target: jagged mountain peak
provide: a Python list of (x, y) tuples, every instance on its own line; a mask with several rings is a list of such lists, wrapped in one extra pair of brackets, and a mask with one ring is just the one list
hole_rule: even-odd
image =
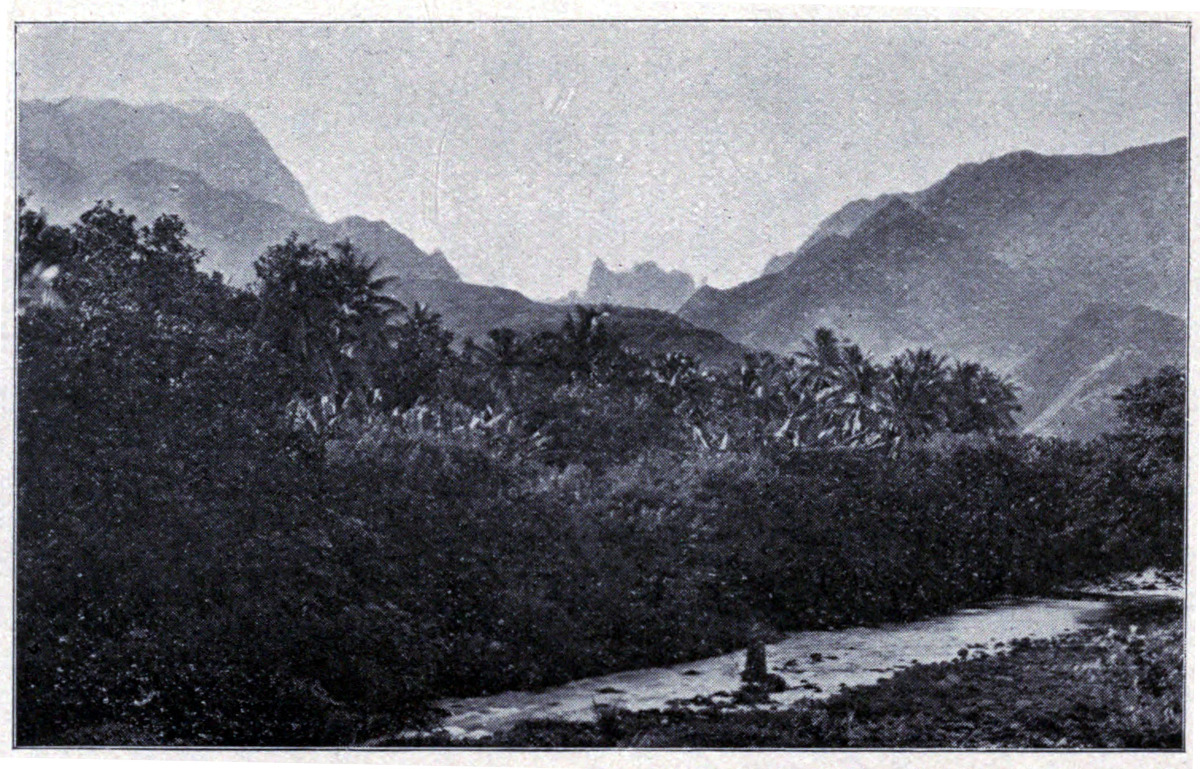
[(653, 261), (643, 261), (624, 271), (613, 271), (598, 257), (593, 263), (585, 292), (577, 299), (586, 303), (611, 304), (632, 307), (674, 311), (685, 302), (695, 289), (694, 279), (688, 274), (678, 270), (665, 271)]
[[(559, 304), (534, 301), (511, 289), (440, 280), (415, 280), (390, 283), (384, 290), (407, 307), (418, 302), (439, 314), (445, 328), (453, 332), (459, 344), (469, 338), (476, 342), (486, 339), (490, 329), (509, 328), (524, 336), (559, 329), (572, 310)], [(653, 309), (614, 305), (609, 307), (606, 321), (618, 332), (625, 347), (640, 354), (650, 356), (671, 352), (682, 353), (693, 357), (706, 368), (729, 369), (739, 365), (747, 351), (714, 332), (696, 327), (669, 313)]]

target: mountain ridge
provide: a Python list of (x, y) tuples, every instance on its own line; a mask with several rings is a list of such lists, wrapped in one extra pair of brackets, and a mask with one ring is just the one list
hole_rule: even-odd
[[(522, 334), (559, 330), (571, 310), (567, 305), (535, 301), (512, 289), (440, 280), (413, 280), (391, 283), (384, 289), (391, 297), (409, 307), (418, 302), (440, 315), (444, 328), (454, 332), (459, 342), (469, 338), (478, 343), (486, 340), (488, 331), (497, 328), (509, 328)], [(631, 350), (644, 355), (678, 352), (691, 356), (710, 368), (733, 368), (742, 362), (748, 350), (713, 331), (697, 327), (667, 312), (646, 308), (601, 305), (614, 329), (623, 336), (623, 344)]]
[[(1109, 154), (1045, 155), (1025, 150), (1008, 153), (983, 162), (959, 164), (932, 186), (918, 192), (885, 194), (872, 199), (856, 199), (826, 218), (796, 251), (771, 259), (763, 275), (777, 273), (804, 255), (830, 234), (848, 235), (881, 208), (899, 197), (944, 222), (970, 232), (972, 248), (985, 251), (1014, 267), (1031, 267), (1043, 281), (1085, 280), (1090, 297), (1097, 302), (1118, 295), (1126, 305), (1142, 304), (1177, 315), (1186, 309), (1187, 138), (1179, 137), (1168, 141), (1133, 147)], [(1107, 259), (1091, 261), (1087, 275), (1079, 275), (1080, 253), (1098, 254), (1113, 251)]]
[(426, 253), (409, 238), (385, 222), (351, 216), (328, 224), (319, 218), (309, 203), (307, 195), (247, 116), (209, 103), (134, 106), (113, 100), (69, 99), (54, 103), (38, 101), (20, 102), (18, 176), (21, 193), (30, 193), (32, 206), (45, 209), (51, 217), (70, 221), (99, 200), (108, 200), (147, 221), (164, 212), (181, 215), (195, 243), (206, 252), (201, 268), (216, 271), (237, 286), (254, 281), (254, 261), (270, 246), (293, 234), (327, 247), (340, 240), (349, 240), (384, 273), (403, 279), (459, 279), (456, 271), (441, 252)]
[[(1076, 400), (1057, 404), (1057, 429), (1092, 436), (1116, 411), (1086, 407), (1082, 401), (1112, 390), (1114, 376), (1141, 376), (1154, 363), (1180, 360), (1152, 342), (1153, 333), (1177, 339), (1176, 327), (1187, 301), (1187, 139), (1177, 139), (1103, 155), (1046, 156), (1030, 152), (1013, 152), (982, 163), (961, 164), (927, 190), (856, 200), (834, 213), (792, 254), (774, 259), (763, 276), (729, 289), (700, 288), (678, 312), (688, 322), (720, 332), (734, 342), (782, 353), (793, 353), (822, 325), (859, 344), (882, 359), (908, 348), (928, 347), (956, 358), (978, 360), (1001, 372), (1020, 374), (1025, 386), (1026, 424), (1042, 425), (1035, 421), (1074, 381), (1079, 387)], [(1088, 324), (1079, 309), (1099, 304), (1145, 311), (1146, 324), (1158, 330), (1131, 336), (1127, 351), (1108, 360), (1113, 350), (1091, 349), (1085, 365), (1073, 363), (1060, 377), (1036, 377), (1021, 367), (1036, 357), (1044, 342), (1080, 325), (1094, 334), (1115, 333), (1103, 323)], [(1096, 383), (1078, 383), (1078, 376), (1095, 366)]]

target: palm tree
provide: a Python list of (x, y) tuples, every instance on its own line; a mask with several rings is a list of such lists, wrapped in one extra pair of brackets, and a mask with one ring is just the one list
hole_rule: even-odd
[(823, 327), (816, 329), (813, 340), (805, 340), (804, 349), (796, 354), (799, 363), (800, 384), (814, 391), (818, 391), (834, 383), (842, 364), (842, 351), (834, 333), (830, 329)]
[(351, 389), (366, 393), (372, 385), (372, 376), (379, 362), (386, 357), (389, 346), (387, 327), (392, 317), (404, 307), (381, 292), (391, 278), (374, 278), (375, 264), (362, 261), (348, 242), (336, 244), (333, 256), (313, 243), (303, 243), (293, 234), (282, 244), (271, 247), (255, 266), (259, 281), (259, 330), (293, 365), (299, 395), (341, 398)]
[(386, 393), (386, 408), (400, 407), (406, 409), (423, 396), (430, 396), (435, 392), (439, 377), (452, 355), (450, 346), (454, 335), (442, 327), (440, 316), (418, 302), (406, 314), (401, 322), (389, 323), (387, 330), (389, 342), (383, 366), (379, 370), (379, 379)]
[(498, 328), (488, 332), (490, 343), (486, 349), (487, 358), (492, 364), (501, 368), (512, 368), (518, 364), (522, 351), (517, 333), (509, 328)]
[(1005, 431), (1015, 429), (1016, 425), (1014, 414), (1020, 410), (1017, 386), (977, 363), (969, 362), (957, 362), (947, 378), (947, 394), (948, 427), (952, 432), (961, 433)]
[(829, 329), (819, 328), (798, 355), (799, 361), (791, 390), (792, 401), (797, 408), (787, 422), (795, 425), (794, 443), (804, 442), (847, 447), (869, 447), (879, 444), (884, 426), (885, 415), (879, 392), (881, 379), (880, 371), (857, 345), (840, 343)]
[(824, 430), (833, 430), (831, 436), (837, 445), (867, 447), (878, 444), (885, 427), (885, 416), (884, 405), (880, 398), (882, 378), (880, 370), (857, 345), (844, 345), (841, 352), (841, 362), (832, 386), (823, 393), (823, 404), (831, 422)]
[(948, 419), (946, 358), (938, 356), (928, 349), (920, 349), (916, 351), (909, 350), (893, 359), (886, 372), (886, 395), (890, 422), (889, 435), (894, 442), (903, 442), (921, 439), (946, 427)]
[(560, 342), (561, 362), (567, 371), (588, 374), (593, 372), (597, 364), (614, 353), (617, 347), (617, 339), (609, 331), (604, 321), (607, 313), (597, 308), (588, 306), (576, 306), (573, 313), (568, 314), (559, 333)]

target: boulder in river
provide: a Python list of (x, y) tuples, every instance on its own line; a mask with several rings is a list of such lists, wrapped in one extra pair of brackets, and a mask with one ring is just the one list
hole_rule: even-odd
[(781, 676), (768, 672), (766, 658), (765, 643), (759, 640), (752, 643), (746, 653), (746, 664), (741, 676), (744, 682), (743, 691), (754, 694), (765, 694), (785, 691), (788, 687), (787, 683)]

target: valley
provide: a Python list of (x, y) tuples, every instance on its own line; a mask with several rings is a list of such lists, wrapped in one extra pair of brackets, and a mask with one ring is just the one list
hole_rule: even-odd
[[(795, 251), (771, 258), (760, 277), (722, 290), (646, 258), (594, 260), (586, 285), (559, 301), (537, 301), (510, 287), (463, 281), (452, 253), (420, 246), (395, 223), (353, 215), (327, 221), (249, 117), (211, 104), (145, 104), (75, 98), (21, 101), (18, 130), (18, 450), (17, 741), (30, 746), (572, 747), (1179, 747), (1183, 672), (1178, 578), (1166, 597), (1066, 590), (1131, 571), (1175, 575), (1183, 568), (1188, 146), (1183, 138), (1102, 155), (1011, 154), (953, 168), (930, 188), (853, 201), (827, 217)], [(1028, 687), (1028, 703), (1008, 722), (1005, 701)], [(1102, 703), (1131, 690), (1128, 719)]]

